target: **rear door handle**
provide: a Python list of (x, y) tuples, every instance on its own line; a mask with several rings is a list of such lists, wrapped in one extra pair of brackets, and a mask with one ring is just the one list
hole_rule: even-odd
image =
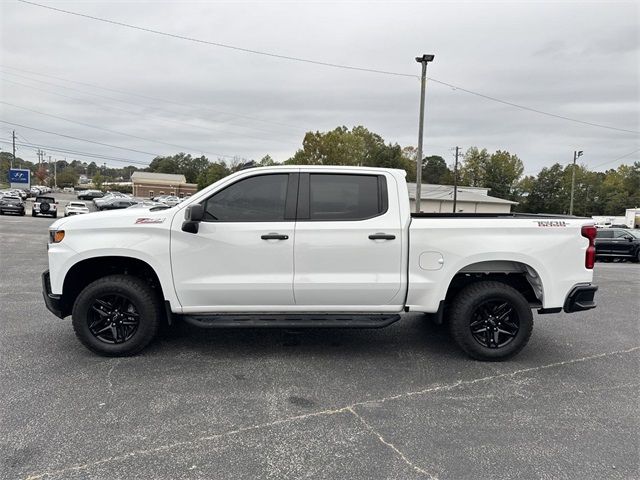
[(286, 240), (289, 238), (288, 235), (284, 235), (275, 233), (268, 233), (270, 234), (265, 234), (261, 236), (261, 239), (266, 240)]
[(380, 233), (375, 233), (377, 234), (372, 234), (368, 236), (369, 239), (374, 240), (392, 240), (396, 238), (395, 235)]

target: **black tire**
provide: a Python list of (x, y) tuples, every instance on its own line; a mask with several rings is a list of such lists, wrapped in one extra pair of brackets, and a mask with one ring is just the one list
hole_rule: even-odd
[(31, 217), (36, 217), (36, 214), (33, 210), (31, 215), (33, 216)]
[(636, 263), (640, 263), (640, 248), (638, 248), (638, 249), (635, 256), (633, 260), (635, 264)]
[(449, 317), (449, 330), (456, 344), (466, 353), (473, 358), (485, 361), (501, 361), (512, 357), (521, 351), (528, 342), (533, 329), (533, 317), (529, 303), (522, 294), (512, 287), (503, 283), (494, 281), (482, 281), (470, 285), (461, 290), (452, 303)]
[(57, 218), (57, 210), (56, 212), (52, 214), (53, 219), (54, 218)]
[[(103, 356), (128, 356), (135, 355), (147, 346), (155, 337), (158, 332), (160, 322), (163, 320), (160, 302), (155, 292), (148, 284), (139, 278), (126, 275), (111, 275), (97, 280), (88, 285), (77, 297), (73, 307), (72, 316), (72, 322), (76, 335), (83, 345), (93, 352)], [(98, 315), (93, 307), (106, 298), (119, 298), (124, 299), (125, 305), (131, 305), (128, 312), (115, 314), (122, 317), (135, 312), (137, 325), (130, 335), (118, 342), (109, 341), (93, 334), (89, 323), (102, 322), (94, 330), (105, 324), (113, 332), (114, 317), (102, 313)], [(119, 326), (123, 329), (132, 327)], [(108, 331), (102, 335), (109, 335)]]
[(40, 211), (46, 213), (50, 210), (50, 206), (48, 202), (42, 202), (40, 205)]

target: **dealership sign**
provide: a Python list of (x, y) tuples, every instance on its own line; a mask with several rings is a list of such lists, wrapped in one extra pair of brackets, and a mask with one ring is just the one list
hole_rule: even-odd
[(26, 189), (30, 188), (30, 170), (26, 169), (9, 169), (9, 178), (10, 188), (15, 188)]

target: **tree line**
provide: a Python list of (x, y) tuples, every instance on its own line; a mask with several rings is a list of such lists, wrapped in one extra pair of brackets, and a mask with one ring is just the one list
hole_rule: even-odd
[[(554, 164), (544, 168), (536, 175), (524, 175), (524, 164), (516, 154), (501, 150), (491, 153), (485, 148), (471, 147), (463, 153), (457, 170), (440, 155), (426, 155), (421, 162), (423, 183), (452, 185), (456, 174), (458, 185), (488, 188), (490, 195), (518, 202), (515, 211), (537, 213), (568, 213), (573, 165)], [(379, 135), (362, 126), (350, 128), (341, 126), (326, 132), (307, 132), (303, 138), (302, 147), (281, 163), (299, 165), (338, 165), (395, 168), (405, 170), (409, 182), (415, 182), (417, 154), (415, 147), (402, 147), (396, 143), (388, 143)], [(640, 161), (601, 172), (590, 171), (586, 165), (575, 165), (574, 214), (587, 216), (598, 215), (621, 215), (626, 208), (640, 206)], [(204, 156), (192, 156), (184, 152), (173, 155), (154, 158), (145, 171), (161, 173), (183, 174), (188, 183), (194, 183), (203, 188), (240, 169), (245, 161), (239, 158), (210, 160)], [(75, 160), (69, 163), (62, 161), (56, 161), (58, 186), (72, 186), (77, 184), (78, 176), (82, 174), (94, 179), (94, 183), (126, 181), (138, 167), (131, 165), (119, 169)], [(22, 161), (40, 183), (51, 181), (51, 172), (44, 166)], [(0, 173), (6, 180), (11, 155), (0, 151)], [(269, 166), (279, 164), (272, 157), (266, 156), (253, 163), (257, 166)]]

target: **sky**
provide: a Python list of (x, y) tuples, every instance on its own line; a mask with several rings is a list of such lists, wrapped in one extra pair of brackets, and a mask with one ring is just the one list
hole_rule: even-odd
[[(403, 74), (390, 75), (296, 61), (157, 34), (68, 14), (13, 0), (1, 0), (0, 11), (0, 133), (0, 150), (10, 151), (11, 131), (16, 129), (19, 156), (36, 162), (36, 144), (53, 158), (103, 162), (112, 167), (147, 164), (156, 156), (182, 152), (227, 160), (235, 158), (258, 160), (267, 154), (281, 162), (300, 149), (305, 132), (361, 125), (400, 146), (417, 146), (421, 68), (414, 58), (425, 53), (436, 55), (427, 72), (424, 155), (440, 155), (452, 164), (455, 146), (507, 150), (523, 159), (526, 174), (535, 174), (546, 165), (572, 163), (574, 150), (585, 151), (579, 162), (599, 171), (640, 160), (640, 1), (369, 2), (270, 2), (60, 1), (34, 0), (43, 5), (194, 39), (278, 55)], [(580, 122), (571, 121), (522, 109), (465, 92), (463, 89)]]

